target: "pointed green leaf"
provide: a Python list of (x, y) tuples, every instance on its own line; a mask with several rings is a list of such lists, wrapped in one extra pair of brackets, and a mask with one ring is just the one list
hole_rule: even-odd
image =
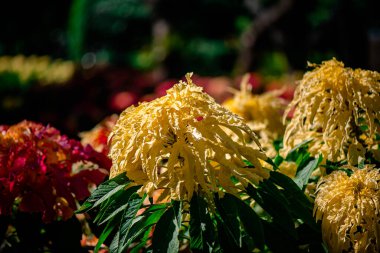
[(212, 252), (213, 247), (213, 243), (215, 239), (215, 228), (212, 222), (209, 211), (207, 207), (207, 204), (203, 198), (194, 193), (190, 203), (190, 222), (189, 227), (190, 225), (189, 231), (191, 240), (190, 241), (190, 249), (194, 250), (198, 250), (202, 252)]
[(125, 211), (122, 218), (119, 231), (118, 247), (117, 252), (120, 253), (124, 251), (128, 245), (126, 245), (127, 236), (129, 231), (136, 216), (138, 211), (141, 207), (143, 200), (137, 193), (134, 193), (130, 198), (128, 202), (128, 207)]
[(282, 188), (281, 192), (284, 194), (281, 194), (285, 197), (290, 204), (288, 207), (291, 212), (292, 216), (296, 219), (301, 219), (312, 228), (318, 232), (319, 228), (316, 223), (313, 217), (313, 207), (309, 200), (292, 179), (280, 173), (276, 172), (270, 172), (270, 180), (272, 181)]
[(217, 239), (217, 242), (213, 250), (213, 252), (223, 253), (224, 252), (240, 252), (242, 251), (240, 247), (235, 243), (235, 240), (231, 240), (231, 236), (229, 232), (227, 230), (226, 225), (223, 220), (222, 220), (217, 216), (215, 216), (216, 220), (217, 230), (218, 235), (216, 239)]
[(179, 241), (178, 236), (182, 221), (182, 215), (181, 210), (182, 206), (182, 202), (177, 201), (173, 203), (173, 206), (167, 210), (161, 217), (156, 225), (155, 230), (152, 241), (153, 252), (157, 252), (176, 253), (179, 251)]
[(146, 230), (151, 228), (151, 227), (157, 223), (161, 216), (165, 213), (166, 209), (160, 209), (156, 211), (155, 212), (146, 214), (147, 215), (142, 215), (138, 216), (133, 220), (132, 225), (125, 237), (124, 241), (122, 245), (123, 249), (122, 252), (134, 242), (139, 237), (146, 232)]
[(167, 209), (170, 204), (171, 203), (163, 203), (159, 204), (154, 204), (149, 206), (144, 212), (144, 214), (151, 213), (155, 212), (155, 211), (163, 209)]
[(127, 187), (130, 182), (128, 178), (126, 176), (124, 172), (116, 177), (103, 183), (98, 186), (98, 188), (93, 191), (91, 195), (85, 202), (76, 212), (77, 213), (82, 213), (90, 210), (101, 204), (105, 201), (112, 195), (125, 187)]
[(257, 189), (250, 185), (246, 188), (247, 193), (273, 218), (273, 223), (279, 226), (283, 232), (288, 234), (295, 238), (297, 237), (296, 231), (292, 217), (288, 208), (290, 203), (284, 197), (280, 191), (268, 180), (264, 180)]
[(125, 190), (124, 189), (119, 191), (115, 194), (114, 194), (102, 205), (100, 210), (94, 221), (98, 223), (98, 225), (100, 225), (104, 223), (116, 215), (122, 212), (126, 209), (128, 205), (128, 201), (131, 195), (137, 191), (140, 187), (141, 186), (135, 186), (129, 188)]
[(225, 226), (226, 231), (233, 240), (234, 240), (235, 244), (239, 246), (240, 249), (243, 246), (242, 237), (243, 236), (241, 232), (240, 225), (238, 218), (238, 212), (236, 208), (229, 198), (224, 198), (220, 199), (217, 195), (214, 199), (215, 199), (215, 203), (220, 216)]
[[(167, 209), (160, 208), (152, 212), (147, 212), (135, 217), (134, 219), (130, 220), (126, 216), (125, 222), (122, 222), (120, 231), (119, 244), (120, 242), (119, 248), (119, 252), (124, 252), (131, 244), (151, 227), (157, 223), (160, 218)], [(141, 206), (141, 202), (139, 208), (139, 210)], [(143, 199), (146, 197), (144, 195)]]
[(274, 146), (276, 151), (279, 152), (279, 150), (283, 148), (283, 140), (282, 138), (280, 139), (274, 140), (273, 142), (273, 146)]
[(150, 238), (150, 234), (152, 230), (152, 228), (150, 228), (146, 230), (141, 239), (140, 239), (138, 244), (131, 249), (130, 253), (135, 253), (146, 252), (142, 250), (147, 244), (148, 239)]
[(274, 157), (274, 162), (276, 165), (277, 166), (278, 166), (282, 163), (284, 159), (281, 155), (277, 154), (275, 158)]
[(304, 189), (304, 188), (307, 184), (310, 177), (313, 171), (317, 168), (319, 164), (322, 160), (322, 156), (321, 155), (317, 158), (319, 159), (313, 158), (312, 158), (305, 164), (301, 164), (298, 169), (296, 175), (294, 179), (294, 181), (298, 186), (300, 189)]
[(127, 185), (119, 185), (113, 189), (112, 190), (108, 192), (100, 198), (95, 202), (92, 208), (94, 208), (98, 206), (104, 202), (104, 201), (108, 201), (110, 197), (120, 191), (124, 191)]
[(250, 237), (251, 236), (255, 244), (255, 246), (262, 250), (264, 249), (264, 235), (263, 228), (261, 223), (261, 219), (259, 217), (250, 206), (248, 206), (245, 202), (230, 194), (226, 193), (225, 197), (222, 199), (227, 198), (231, 199), (231, 204), (232, 204), (237, 208), (241, 223), (243, 224), (244, 229), (247, 233)]
[(78, 214), (80, 213), (83, 213), (91, 209), (93, 205), (93, 203), (88, 202), (84, 202), (80, 207), (79, 209), (74, 212)]
[(120, 230), (117, 230), (117, 231), (109, 247), (109, 252), (112, 253), (117, 253), (118, 251), (119, 244), (119, 240)]
[(116, 217), (108, 222), (106, 226), (99, 237), (99, 239), (96, 246), (94, 250), (94, 253), (97, 253), (99, 250), (101, 246), (111, 233), (114, 229), (118, 227), (121, 216), (120, 214), (119, 217)]
[(303, 153), (307, 153), (307, 148), (308, 144), (313, 140), (311, 139), (307, 140), (306, 140), (297, 145), (292, 149), (289, 151), (285, 159), (285, 160), (290, 161), (296, 161), (299, 156)]

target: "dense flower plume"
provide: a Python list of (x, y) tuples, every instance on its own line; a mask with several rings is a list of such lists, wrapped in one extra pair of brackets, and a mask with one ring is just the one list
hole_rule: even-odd
[(368, 166), (363, 169), (358, 169), (351, 166), (347, 168), (353, 170), (353, 174), (349, 176), (343, 171), (335, 171), (329, 175), (322, 178), (318, 184), (314, 210), (317, 220), (322, 220), (322, 230), (323, 238), (332, 253), (339, 252), (380, 252), (380, 209), (379, 205), (380, 201), (380, 174), (378, 169)]
[(116, 115), (111, 115), (103, 120), (92, 129), (91, 130), (80, 133), (81, 141), (82, 145), (90, 145), (98, 152), (100, 152), (106, 155), (107, 155), (109, 150), (107, 141), (108, 137), (118, 118), (118, 116)]
[[(127, 176), (137, 184), (143, 184), (140, 193), (146, 192), (151, 195), (156, 189), (164, 189), (162, 194), (178, 200), (191, 199), (193, 192), (201, 191), (207, 194), (224, 191), (235, 193), (237, 189), (234, 183), (229, 179), (233, 176), (244, 184), (248, 180), (256, 182), (269, 175), (262, 167), (259, 161), (268, 159), (262, 151), (248, 146), (245, 141), (245, 136), (258, 143), (257, 138), (251, 129), (244, 123), (242, 119), (217, 103), (199, 87), (192, 83), (191, 75), (187, 75), (187, 83), (181, 81), (172, 88), (167, 91), (167, 95), (150, 102), (145, 102), (136, 107), (129, 107), (122, 113), (110, 136), (110, 156), (112, 160), (111, 177), (126, 172)], [(227, 129), (239, 137), (240, 142), (236, 142), (226, 133)], [(255, 168), (248, 168), (245, 163), (245, 159), (252, 163)]]
[(276, 152), (273, 147), (273, 141), (283, 136), (285, 130), (285, 126), (282, 121), (282, 114), (286, 105), (285, 100), (279, 97), (281, 93), (281, 90), (273, 91), (258, 95), (253, 95), (251, 91), (251, 87), (248, 83), (249, 75), (245, 75), (242, 80), (241, 85), (241, 90), (235, 93), (234, 97), (225, 101), (223, 104), (226, 108), (240, 116), (245, 120), (250, 127), (258, 136), (261, 144), (266, 152), (268, 156), (274, 156)]
[(286, 114), (295, 107), (294, 116), (287, 127), (284, 139), (284, 145), (287, 151), (304, 140), (313, 139), (308, 150), (314, 155), (321, 152), (326, 158), (332, 161), (339, 161), (347, 159), (350, 164), (355, 165), (365, 157), (366, 151), (372, 152), (376, 159), (380, 159), (378, 147), (380, 138), (376, 137), (380, 130), (380, 74), (376, 72), (358, 69), (345, 68), (342, 62), (333, 59), (320, 65), (310, 65), (316, 68), (305, 74), (296, 90), (295, 97), (289, 106)]
[(14, 204), (18, 205), (20, 211), (27, 212), (41, 212), (43, 221), (48, 222), (61, 218), (65, 219), (70, 218), (77, 207), (76, 200), (82, 200), (90, 195), (89, 188), (103, 181), (104, 177), (108, 174), (107, 170), (110, 164), (106, 156), (93, 150), (90, 146), (83, 147), (79, 141), (70, 139), (63, 135), (55, 128), (27, 121), (24, 121), (12, 126), (0, 126), (0, 215), (10, 214)]

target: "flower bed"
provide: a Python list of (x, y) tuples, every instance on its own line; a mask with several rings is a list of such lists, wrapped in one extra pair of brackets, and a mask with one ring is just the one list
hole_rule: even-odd
[[(51, 231), (52, 223), (61, 226), (78, 220), (72, 216), (75, 209), (86, 235), (83, 242), (96, 251), (125, 252), (269, 252), (380, 252), (379, 225), (379, 197), (380, 74), (373, 71), (347, 68), (339, 61), (333, 59), (312, 67), (298, 83), (293, 100), (289, 102), (289, 87), (254, 95), (251, 90), (261, 89), (252, 75), (241, 78), (241, 91), (233, 91), (233, 97), (228, 99), (209, 86), (203, 89), (197, 85), (205, 80), (188, 74), (183, 81), (163, 83), (157, 90), (168, 89), (161, 97), (151, 96), (149, 101), (130, 106), (119, 115), (107, 118), (92, 130), (80, 134), (83, 143), (67, 138), (51, 127), (25, 121), (10, 127), (1, 127), (0, 157), (2, 186), (0, 193), (0, 221), (8, 225), (7, 240), (22, 249), (32, 236), (25, 236), (21, 224), (25, 221), (25, 214), (34, 216), (39, 232), (34, 232), (34, 238), (46, 237), (40, 230)], [(36, 246), (36, 250), (54, 250), (59, 243), (54, 239), (45, 239)], [(222, 105), (203, 90), (220, 94)], [(110, 166), (109, 180), (103, 180)], [(225, 90), (231, 86), (223, 79)], [(11, 238), (23, 238), (16, 244)]]

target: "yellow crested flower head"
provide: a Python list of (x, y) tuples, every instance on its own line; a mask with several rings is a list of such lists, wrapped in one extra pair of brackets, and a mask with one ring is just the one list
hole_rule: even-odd
[(315, 200), (314, 213), (317, 220), (322, 220), (322, 231), (323, 239), (329, 247), (329, 252), (380, 252), (380, 188), (380, 175), (379, 170), (367, 165), (364, 169), (358, 169), (351, 166), (346, 167), (354, 171), (350, 177), (343, 171), (335, 171), (329, 175), (321, 178), (317, 186), (317, 196)]
[(330, 161), (348, 160), (349, 164), (356, 165), (365, 155), (366, 150), (374, 153), (375, 158), (378, 152), (377, 144), (380, 143), (376, 135), (380, 133), (380, 74), (376, 72), (358, 69), (345, 68), (343, 64), (334, 58), (319, 65), (311, 65), (316, 69), (306, 73), (296, 89), (294, 100), (289, 105), (284, 117), (288, 115), (290, 110), (295, 109), (294, 115), (286, 129), (284, 139), (284, 148), (288, 151), (306, 139), (314, 139), (309, 145), (310, 154), (315, 155), (321, 152)]
[[(170, 195), (170, 198), (180, 200), (191, 199), (193, 192), (201, 191), (209, 195), (213, 193), (234, 192), (235, 186), (231, 180), (232, 175), (243, 184), (248, 181), (257, 182), (269, 176), (268, 172), (261, 166), (260, 161), (268, 159), (261, 150), (250, 147), (245, 143), (246, 134), (257, 143), (257, 138), (251, 129), (244, 123), (242, 119), (217, 103), (199, 87), (192, 83), (191, 74), (187, 74), (187, 82), (181, 81), (172, 88), (168, 90), (166, 95), (150, 102), (143, 102), (136, 107), (132, 106), (126, 109), (120, 116), (109, 137), (110, 147), (109, 155), (113, 163), (111, 170), (111, 178), (121, 173), (126, 173), (129, 178), (137, 184), (143, 185), (138, 192), (152, 194), (155, 189), (163, 189), (163, 194)], [(226, 131), (231, 131), (239, 138), (240, 142), (233, 141)], [(247, 160), (256, 168), (248, 168), (243, 160)]]
[(267, 154), (271, 157), (270, 153), (276, 154), (272, 144), (273, 140), (277, 139), (283, 135), (285, 131), (285, 126), (282, 121), (282, 115), (286, 104), (285, 100), (279, 97), (282, 91), (281, 90), (268, 92), (260, 95), (253, 95), (249, 85), (248, 86), (249, 75), (245, 75), (242, 80), (241, 85), (241, 90), (235, 93), (234, 97), (225, 101), (223, 105), (232, 112), (242, 117), (256, 134), (258, 135), (260, 143), (266, 151), (274, 151)]

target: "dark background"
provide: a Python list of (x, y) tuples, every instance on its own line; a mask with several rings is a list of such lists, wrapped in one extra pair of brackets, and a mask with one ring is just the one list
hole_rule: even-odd
[(79, 66), (75, 77), (63, 87), (31, 87), (26, 90), (12, 89), (0, 89), (1, 99), (10, 97), (22, 102), (14, 108), (2, 108), (0, 112), (0, 124), (12, 124), (26, 118), (44, 123), (51, 123), (70, 135), (91, 127), (105, 116), (120, 110), (111, 107), (110, 100), (119, 92), (133, 92), (133, 104), (147, 93), (152, 93), (160, 82), (173, 78), (180, 78), (187, 72), (192, 71), (201, 76), (227, 76), (233, 78), (247, 72), (256, 72), (262, 75), (279, 77), (297, 70), (306, 71), (307, 61), (318, 63), (334, 57), (344, 62), (346, 66), (380, 70), (380, 34), (379, 1), (373, 0), (180, 0), (119, 0), (29, 1), (2, 1), (0, 8), (0, 57), (4, 55), (48, 55), (53, 59), (60, 58), (73, 61)]

